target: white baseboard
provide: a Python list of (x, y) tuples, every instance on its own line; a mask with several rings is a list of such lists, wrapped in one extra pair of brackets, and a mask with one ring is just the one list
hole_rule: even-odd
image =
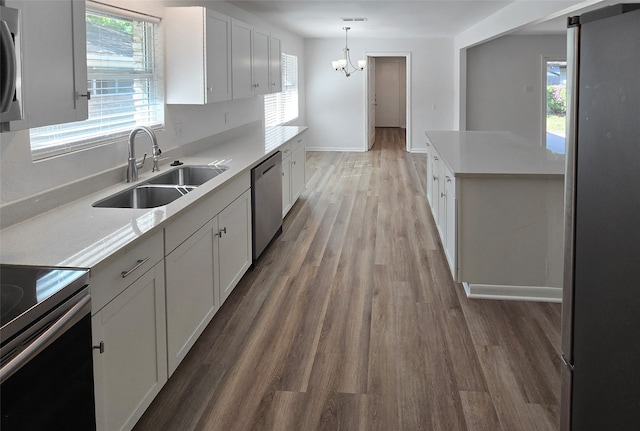
[(410, 152), (413, 153), (427, 153), (427, 148), (411, 148)]
[(463, 282), (463, 287), (468, 298), (481, 299), (508, 300), (545, 302), (562, 303), (562, 289), (557, 287), (520, 286), (471, 284)]

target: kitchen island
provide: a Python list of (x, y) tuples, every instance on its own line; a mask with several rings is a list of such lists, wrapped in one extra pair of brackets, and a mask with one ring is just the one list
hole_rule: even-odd
[(564, 157), (523, 139), (509, 132), (457, 131), (426, 131), (428, 152), (427, 173), (427, 196), (453, 278), (464, 286), (467, 296), (478, 298), (529, 300), (561, 302), (563, 236)]

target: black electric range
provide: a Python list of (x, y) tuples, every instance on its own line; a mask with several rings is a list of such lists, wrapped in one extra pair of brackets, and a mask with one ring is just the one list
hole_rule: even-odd
[(88, 269), (78, 269), (9, 265), (0, 265), (0, 335), (2, 343), (11, 338), (18, 333), (47, 314), (65, 300), (88, 284)]

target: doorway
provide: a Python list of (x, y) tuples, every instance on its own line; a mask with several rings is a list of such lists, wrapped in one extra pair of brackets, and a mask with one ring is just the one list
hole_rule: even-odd
[(366, 87), (366, 111), (365, 116), (366, 146), (364, 150), (368, 151), (374, 145), (376, 136), (376, 127), (385, 127), (400, 128), (404, 130), (406, 135), (406, 152), (411, 151), (410, 104), (410, 53), (367, 53), (367, 71), (365, 83)]

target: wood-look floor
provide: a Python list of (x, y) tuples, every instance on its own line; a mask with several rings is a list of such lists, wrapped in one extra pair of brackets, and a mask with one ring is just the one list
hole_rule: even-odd
[(425, 155), (405, 153), (404, 132), (398, 129), (379, 129), (376, 143), (369, 153), (308, 152), (307, 188), (284, 222), (284, 230), (255, 267), (250, 269), (135, 428), (137, 430), (431, 430), (545, 431), (559, 428), (559, 351), (560, 305), (554, 304), (466, 299), (460, 286), (452, 281), (425, 197)]

